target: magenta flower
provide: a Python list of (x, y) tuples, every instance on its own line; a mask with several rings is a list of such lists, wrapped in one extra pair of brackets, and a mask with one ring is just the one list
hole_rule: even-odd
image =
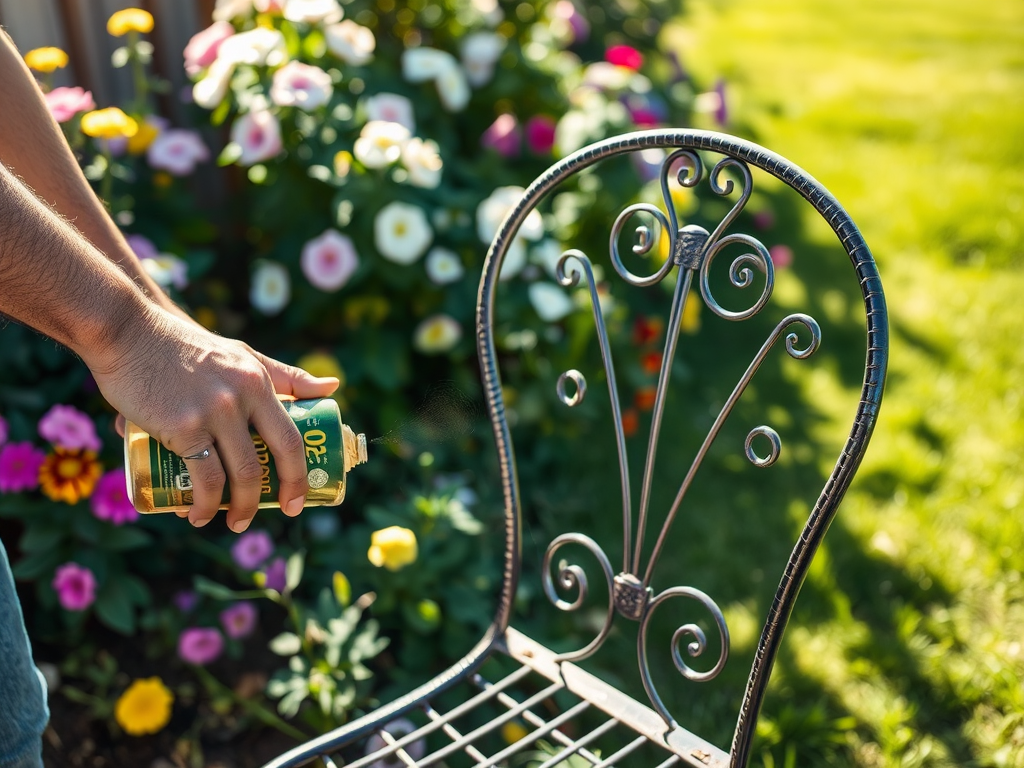
[(359, 261), (356, 250), (351, 238), (333, 229), (327, 229), (320, 236), (309, 241), (303, 246), (301, 254), (301, 269), (312, 285), (324, 291), (336, 291), (345, 285), (358, 267)]
[(190, 39), (183, 52), (185, 69), (190, 76), (195, 76), (203, 69), (211, 65), (216, 58), (220, 44), (236, 33), (233, 25), (226, 21), (217, 21), (207, 28), (197, 33)]
[(96, 580), (91, 570), (72, 561), (57, 568), (55, 574), (52, 585), (62, 606), (68, 611), (83, 611), (95, 601)]
[(551, 153), (555, 141), (556, 123), (555, 119), (547, 115), (535, 115), (528, 120), (525, 127), (525, 135), (527, 144), (531, 152), (540, 155), (546, 155)]
[(220, 620), (225, 632), (230, 638), (239, 639), (246, 637), (252, 633), (256, 626), (257, 620), (257, 610), (251, 602), (237, 602), (220, 613)]
[(195, 627), (185, 629), (180, 635), (178, 645), (178, 656), (187, 663), (202, 666), (214, 661), (222, 653), (224, 642), (223, 637), (219, 630), (212, 628), (202, 628)]
[(248, 166), (275, 157), (283, 147), (279, 120), (267, 109), (254, 109), (236, 119), (231, 128), (231, 140), (242, 149), (238, 162), (241, 166)]
[(53, 445), (68, 449), (87, 449), (93, 451), (99, 451), (103, 445), (97, 435), (93, 421), (84, 413), (73, 407), (56, 404), (42, 418), (38, 425), (39, 434)]
[(199, 596), (195, 591), (189, 590), (182, 590), (175, 593), (172, 598), (172, 602), (179, 611), (186, 614), (191, 612), (198, 604), (199, 600)]
[(126, 240), (132, 250), (139, 259), (156, 258), (160, 255), (158, 250), (152, 241), (144, 235), (138, 234), (130, 234), (126, 236)]
[(27, 442), (8, 443), (0, 447), (0, 492), (9, 493), (35, 489), (39, 483), (39, 470), (46, 457), (46, 453)]
[(8, 426), (6, 420), (0, 415), (0, 446), (6, 443), (9, 434), (8, 430)]
[(91, 508), (94, 516), (118, 526), (137, 519), (139, 514), (127, 496), (125, 469), (118, 468), (109, 471), (100, 477), (90, 499)]
[(728, 112), (726, 94), (726, 83), (724, 78), (719, 78), (716, 83), (714, 92), (718, 95), (718, 102), (717, 107), (714, 111), (714, 118), (718, 126), (722, 127), (726, 125), (728, 121)]
[(59, 87), (55, 88), (44, 95), (47, 106), (56, 121), (60, 123), (69, 121), (78, 113), (95, 109), (96, 105), (90, 91), (85, 91), (82, 87)]
[(630, 109), (630, 117), (635, 125), (642, 128), (648, 128), (657, 126), (660, 122), (659, 117), (652, 109), (645, 108)]
[(783, 244), (779, 244), (769, 248), (769, 254), (776, 269), (784, 269), (788, 267), (792, 264), (794, 254), (792, 250), (789, 246)]
[(625, 45), (615, 45), (606, 50), (605, 61), (617, 66), (621, 66), (634, 71), (639, 70), (643, 62), (643, 57), (641, 53), (633, 47)]
[(168, 129), (157, 136), (147, 149), (147, 160), (150, 166), (156, 169), (164, 170), (176, 176), (184, 176), (192, 173), (197, 163), (209, 160), (210, 153), (197, 131), (185, 129)]
[(481, 145), (492, 150), (505, 157), (514, 157), (519, 155), (521, 150), (522, 133), (518, 121), (512, 114), (504, 113), (497, 118), (485, 131), (481, 137)]
[(268, 566), (265, 571), (265, 587), (280, 592), (284, 592), (286, 585), (286, 562), (284, 558), (275, 558)]
[(273, 543), (270, 537), (265, 531), (258, 530), (247, 532), (239, 536), (231, 548), (232, 557), (236, 564), (242, 568), (250, 571), (259, 568), (273, 553)]

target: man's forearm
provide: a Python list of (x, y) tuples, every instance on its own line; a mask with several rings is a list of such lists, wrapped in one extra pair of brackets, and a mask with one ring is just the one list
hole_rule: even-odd
[(40, 90), (9, 37), (0, 33), (0, 106), (0, 161), (34, 191), (37, 196), (69, 220), (97, 249), (118, 266), (148, 295), (165, 308), (177, 310), (171, 301), (147, 274), (87, 181), (65, 140), (59, 126), (49, 112)]

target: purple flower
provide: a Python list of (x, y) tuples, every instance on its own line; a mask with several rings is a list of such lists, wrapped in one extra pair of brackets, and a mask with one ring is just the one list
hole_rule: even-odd
[(126, 240), (132, 250), (139, 259), (157, 258), (160, 254), (153, 242), (145, 236), (140, 234), (130, 234), (126, 236)]
[(520, 155), (521, 147), (522, 133), (517, 119), (511, 113), (503, 113), (485, 131), (481, 138), (481, 145), (494, 150), (499, 154), (505, 157), (514, 157)]
[(250, 571), (259, 568), (270, 556), (273, 552), (274, 547), (270, 536), (264, 531), (250, 531), (241, 535), (232, 546), (231, 551), (232, 557), (237, 565), (242, 568)]
[(69, 611), (83, 611), (95, 601), (96, 580), (91, 570), (72, 561), (57, 568), (52, 584), (53, 589), (57, 592), (58, 598), (62, 606)]
[(185, 614), (190, 613), (197, 605), (199, 601), (199, 596), (195, 591), (187, 590), (182, 590), (175, 593), (172, 598), (172, 602), (179, 611)]
[(256, 626), (257, 620), (257, 610), (251, 602), (244, 601), (236, 603), (227, 608), (220, 613), (220, 622), (229, 638), (240, 639), (246, 637), (252, 633)]
[(39, 470), (46, 458), (46, 453), (27, 442), (8, 443), (0, 447), (0, 492), (8, 493), (35, 489), (39, 483)]
[(138, 512), (128, 498), (125, 471), (122, 467), (105, 473), (98, 481), (90, 500), (92, 511), (97, 518), (118, 526), (138, 519)]
[(97, 435), (93, 421), (84, 413), (73, 407), (56, 404), (42, 418), (38, 425), (39, 434), (53, 445), (68, 449), (87, 449), (93, 451), (99, 451), (103, 445)]
[(753, 223), (756, 228), (760, 230), (766, 230), (770, 228), (774, 225), (775, 219), (774, 215), (770, 209), (763, 209), (753, 214)]
[(724, 78), (719, 78), (715, 86), (715, 92), (719, 98), (717, 107), (714, 112), (714, 119), (719, 126), (725, 126), (728, 121), (728, 113), (726, 95), (726, 82)]
[(8, 426), (6, 420), (0, 415), (0, 446), (6, 443), (9, 434), (8, 430)]
[(286, 562), (284, 558), (276, 558), (269, 564), (264, 573), (265, 577), (265, 587), (280, 592), (284, 592), (286, 585)]
[(223, 650), (224, 641), (220, 631), (214, 628), (206, 628), (192, 627), (184, 630), (179, 637), (178, 648), (178, 653), (181, 659), (188, 663), (198, 665), (205, 665), (217, 659)]

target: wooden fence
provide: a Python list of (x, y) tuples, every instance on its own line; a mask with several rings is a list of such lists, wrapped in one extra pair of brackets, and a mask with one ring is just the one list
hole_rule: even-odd
[(0, 24), (6, 29), (22, 52), (43, 46), (57, 46), (69, 53), (69, 66), (55, 75), (54, 82), (58, 85), (79, 85), (91, 91), (97, 104), (102, 107), (123, 103), (130, 94), (130, 82), (127, 70), (113, 69), (110, 56), (121, 43), (106, 32), (106, 21), (112, 13), (126, 7), (139, 7), (153, 13), (156, 27), (148, 37), (155, 47), (153, 66), (155, 73), (171, 82), (171, 94), (161, 103), (162, 111), (174, 118), (180, 118), (180, 101), (177, 97), (181, 90), (189, 85), (183, 69), (182, 52), (190, 37), (209, 24), (215, 0), (73, 0), (0, 0)]

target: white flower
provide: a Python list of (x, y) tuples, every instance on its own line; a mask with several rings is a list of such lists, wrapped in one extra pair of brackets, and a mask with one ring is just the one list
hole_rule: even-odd
[(531, 250), (530, 254), (532, 262), (540, 265), (552, 278), (557, 279), (556, 271), (558, 262), (564, 252), (561, 246), (554, 240), (549, 238), (543, 240)]
[(546, 322), (555, 322), (561, 319), (574, 310), (574, 304), (563, 288), (553, 283), (545, 281), (539, 281), (529, 285), (528, 292), (530, 302), (542, 320)]
[(204, 77), (193, 85), (193, 102), (206, 109), (213, 109), (221, 103), (226, 95), (235, 66), (235, 64), (225, 59), (218, 58), (209, 67)]
[(251, 30), (233, 35), (223, 42), (218, 50), (217, 60), (233, 64), (243, 64), (274, 67), (284, 62), (288, 56), (285, 40), (281, 32), (263, 27), (258, 27)]
[(458, 112), (465, 108), (471, 96), (471, 91), (465, 74), (459, 66), (453, 66), (441, 72), (436, 80), (436, 84), (441, 102), (449, 112)]
[(217, 0), (215, 6), (212, 16), (214, 21), (231, 21), (238, 17), (247, 15), (253, 10), (253, 0)]
[(343, 11), (336, 0), (286, 0), (283, 13), (286, 19), (293, 22), (320, 23), (330, 24), (341, 20), (343, 16)]
[(504, 19), (504, 14), (498, 4), (497, 0), (472, 0), (472, 5), (481, 15), (486, 23), (493, 27), (498, 26)]
[(236, 119), (231, 130), (231, 140), (240, 146), (242, 152), (237, 163), (247, 166), (276, 156), (283, 149), (278, 119), (267, 109), (254, 109)]
[(506, 38), (493, 32), (478, 32), (468, 35), (464, 40), (461, 48), (463, 64), (468, 81), (474, 87), (479, 87), (490, 81), (493, 76), (494, 67), (505, 48), (507, 43)]
[[(506, 186), (497, 189), (478, 206), (477, 213), (477, 233), (483, 243), (490, 243), (508, 212), (519, 202), (525, 192), (521, 186)], [(530, 241), (538, 241), (543, 235), (543, 221), (538, 211), (532, 210), (516, 234)]]
[(382, 121), (370, 121), (364, 125), (359, 137), (354, 144), (353, 153), (356, 159), (368, 168), (382, 168), (395, 162), (401, 157), (403, 145), (409, 140), (410, 133), (407, 128), (397, 123)]
[(423, 140), (419, 138), (412, 138), (403, 146), (401, 155), (403, 163), (408, 170), (410, 183), (417, 187), (433, 189), (439, 185), (441, 177), (443, 165), (436, 142)]
[(312, 110), (329, 102), (333, 89), (331, 75), (318, 67), (292, 60), (274, 73), (270, 94), (271, 101), (280, 106), (295, 106), (305, 110)]
[(160, 254), (156, 257), (142, 259), (140, 263), (152, 279), (165, 290), (171, 287), (181, 290), (188, 286), (187, 263), (172, 254)]
[(615, 65), (608, 62), (596, 62), (587, 66), (584, 72), (584, 83), (605, 90), (620, 90), (628, 86), (633, 76), (633, 71), (625, 67)]
[(433, 233), (421, 207), (400, 202), (391, 202), (378, 213), (374, 223), (374, 236), (377, 249), (386, 259), (401, 264), (410, 264), (420, 258), (432, 240)]
[(357, 24), (350, 20), (345, 20), (339, 23), (328, 26), (324, 29), (327, 45), (330, 52), (348, 64), (355, 66), (361, 66), (371, 62), (376, 43), (373, 33), (369, 28)]
[(403, 52), (401, 61), (403, 77), (409, 82), (417, 83), (436, 79), (444, 72), (453, 68), (459, 68), (454, 56), (448, 52), (426, 47), (416, 47)]
[(286, 4), (286, 0), (253, 0), (253, 4), (258, 13), (279, 13), (283, 12), (284, 6)]
[(262, 261), (258, 265), (252, 278), (250, 294), (250, 302), (257, 310), (267, 315), (276, 315), (287, 305), (290, 298), (290, 278), (287, 270), (282, 264), (271, 261)]
[(324, 291), (336, 291), (347, 283), (358, 266), (359, 260), (352, 239), (333, 229), (328, 229), (322, 235), (307, 242), (303, 247), (301, 257), (301, 266), (303, 272), (312, 285)]
[(513, 239), (506, 252), (499, 275), (499, 280), (506, 281), (519, 274), (525, 265), (527, 260), (527, 253), (526, 242), (521, 235), (517, 235)]
[(188, 175), (194, 170), (196, 163), (208, 160), (210, 153), (197, 131), (184, 129), (168, 129), (159, 134), (147, 148), (147, 160), (151, 167), (164, 170), (176, 176)]
[(414, 331), (413, 342), (414, 348), (424, 354), (440, 354), (451, 350), (459, 341), (462, 335), (462, 329), (456, 320), (446, 314), (437, 314), (426, 319), (420, 323)]
[(369, 121), (383, 121), (397, 123), (403, 126), (411, 133), (415, 130), (415, 122), (412, 102), (407, 97), (392, 93), (380, 93), (366, 98), (364, 103)]
[(459, 280), (464, 274), (464, 268), (462, 262), (456, 253), (448, 249), (440, 247), (434, 247), (427, 253), (425, 267), (428, 278), (434, 283), (440, 285), (450, 284)]

